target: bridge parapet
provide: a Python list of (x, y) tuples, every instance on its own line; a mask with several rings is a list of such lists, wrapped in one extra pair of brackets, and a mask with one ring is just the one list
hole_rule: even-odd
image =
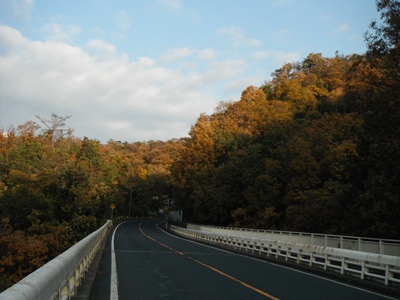
[(109, 229), (112, 225), (112, 221), (108, 221), (101, 228), (86, 237), (52, 260), (27, 276), (17, 283), (0, 294), (0, 300), (50, 300), (59, 299), (64, 300), (69, 299), (76, 294), (76, 291), (95, 256), (102, 242), (106, 237)]
[(205, 225), (192, 224), (188, 223), (186, 228), (201, 231), (232, 236), (249, 237), (263, 239), (284, 241), (312, 245), (343, 249), (364, 252), (396, 256), (400, 256), (400, 240), (381, 239), (373, 238), (349, 236), (344, 236), (324, 234), (315, 233), (295, 232), (272, 230), (252, 229), (246, 228), (224, 227)]
[(300, 264), (304, 264), (310, 267), (319, 268), (329, 271), (333, 271), (342, 275), (348, 275), (371, 281), (389, 286), (400, 287), (400, 256), (385, 255), (317, 245), (288, 241), (248, 236), (236, 234), (232, 234), (233, 231), (219, 230), (216, 232), (209, 227), (205, 229), (199, 225), (195, 225), (188, 228), (183, 228), (175, 226), (170, 226), (170, 230), (181, 236), (201, 242), (233, 249), (234, 250), (260, 256), (282, 259)]

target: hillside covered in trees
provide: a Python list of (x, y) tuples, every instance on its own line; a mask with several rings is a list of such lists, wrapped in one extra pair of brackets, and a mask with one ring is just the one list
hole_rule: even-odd
[(400, 6), (399, 1), (383, 0), (376, 4), (382, 16), (382, 25), (374, 22), (365, 37), (368, 49), (364, 55), (338, 55), (329, 58), (313, 52), (300, 62), (286, 63), (272, 74), (272, 79), (261, 86), (249, 86), (242, 93), (240, 100), (233, 102), (220, 102), (212, 115), (201, 114), (187, 137), (168, 141), (124, 142), (109, 141), (106, 145), (89, 138), (80, 139), (73, 136), (73, 130), (64, 128), (68, 118), (53, 114), (49, 120), (39, 117), (9, 130), (0, 136), (0, 290), (17, 281), (97, 228), (111, 217), (123, 216), (144, 217), (165, 206), (167, 198), (175, 200), (172, 209), (182, 209), (185, 221), (219, 225), (312, 232), (400, 239)]
[(368, 51), (363, 55), (338, 55), (328, 59), (319, 54), (310, 54), (301, 62), (286, 63), (272, 74), (272, 80), (259, 87), (251, 86), (244, 90), (239, 101), (231, 103), (221, 102), (212, 115), (201, 115), (190, 131), (190, 136), (179, 153), (172, 170), (175, 197), (188, 218), (194, 222), (236, 226), (391, 238), (400, 238), (400, 143), (400, 2), (384, 0), (376, 3), (382, 17), (382, 26), (372, 21), (370, 31), (365, 35)]

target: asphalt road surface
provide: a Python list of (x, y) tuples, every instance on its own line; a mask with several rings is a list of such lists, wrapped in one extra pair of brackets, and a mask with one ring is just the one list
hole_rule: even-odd
[(119, 224), (110, 235), (107, 241), (99, 267), (91, 296), (93, 300), (169, 299), (173, 300), (188, 299), (230, 299), (334, 299), (369, 300), (391, 299), (382, 295), (311, 274), (303, 272), (261, 260), (196, 243), (168, 234), (157, 226), (158, 221), (131, 221)]

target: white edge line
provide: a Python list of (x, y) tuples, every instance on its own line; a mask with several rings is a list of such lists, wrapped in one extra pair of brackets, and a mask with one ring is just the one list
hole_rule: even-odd
[(163, 229), (157, 224), (158, 229), (169, 235), (178, 239), (186, 240), (186, 241), (204, 246), (232, 254), (244, 257), (264, 263), (269, 264), (275, 265), (275, 266), (291, 270), (300, 273), (319, 278), (328, 281), (334, 282), (338, 284), (369, 293), (375, 295), (385, 298), (393, 300), (397, 300), (396, 299), (386, 295), (377, 293), (372, 291), (355, 286), (351, 285), (338, 281), (313, 274), (285, 266), (272, 262), (257, 258), (238, 253), (229, 251), (229, 250), (222, 249), (205, 244), (175, 235), (168, 232)]
[(116, 259), (114, 243), (115, 234), (119, 226), (126, 222), (122, 222), (124, 223), (121, 223), (114, 229), (111, 242), (111, 270), (110, 291), (110, 300), (117, 300), (119, 299), (118, 292), (118, 276), (116, 263)]

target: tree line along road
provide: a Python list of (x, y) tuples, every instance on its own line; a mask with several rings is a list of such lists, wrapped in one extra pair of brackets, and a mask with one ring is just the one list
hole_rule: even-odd
[(109, 299), (113, 300), (150, 299), (221, 299), (326, 299), (339, 299), (366, 300), (395, 299), (377, 293), (276, 264), (204, 245), (171, 235), (157, 226), (159, 221), (152, 220), (148, 221), (131, 221), (118, 224), (110, 234), (106, 243), (99, 266), (90, 299), (96, 300)]

